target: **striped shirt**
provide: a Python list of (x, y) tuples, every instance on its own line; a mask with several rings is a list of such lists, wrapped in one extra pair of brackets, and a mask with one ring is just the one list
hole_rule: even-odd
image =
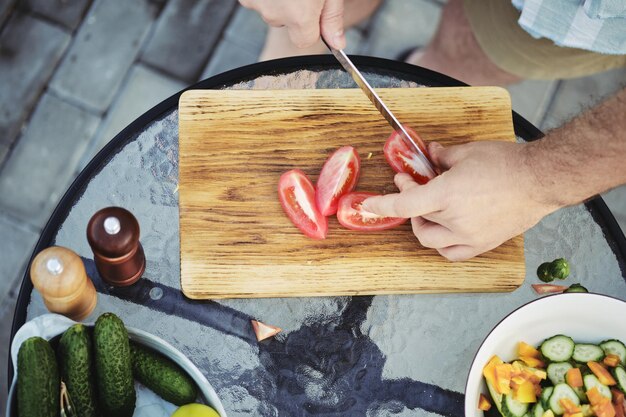
[(607, 54), (622, 55), (626, 54), (626, 0), (512, 0), (515, 7), (522, 12), (518, 22), (522, 28), (535, 38), (547, 38), (553, 41), (556, 45), (582, 49)]

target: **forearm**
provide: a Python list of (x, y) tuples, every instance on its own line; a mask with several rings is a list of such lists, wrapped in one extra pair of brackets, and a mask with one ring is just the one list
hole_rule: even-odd
[(582, 202), (586, 199), (619, 185), (626, 183), (626, 88), (614, 96), (577, 117), (563, 126), (548, 133), (544, 139), (526, 145), (526, 165), (534, 177), (535, 195), (544, 203), (557, 208)]

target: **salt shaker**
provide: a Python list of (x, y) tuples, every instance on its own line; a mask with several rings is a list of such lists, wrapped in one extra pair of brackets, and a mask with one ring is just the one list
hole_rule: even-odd
[(104, 281), (113, 286), (128, 286), (136, 282), (144, 272), (146, 263), (143, 249), (139, 241), (140, 231), (139, 225), (133, 214), (121, 207), (107, 207), (96, 212), (89, 221), (87, 228), (87, 238), (94, 254), (94, 258), (97, 269)]
[(30, 268), (30, 274), (33, 285), (41, 295), (48, 310), (52, 312), (62, 314), (76, 321), (81, 321), (91, 314), (97, 303), (97, 295), (93, 283), (87, 275), (82, 261), (78, 255), (69, 249), (62, 247), (53, 246), (43, 250), (34, 258)]

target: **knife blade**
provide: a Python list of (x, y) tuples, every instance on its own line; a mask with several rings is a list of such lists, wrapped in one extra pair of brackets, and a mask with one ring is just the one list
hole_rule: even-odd
[(403, 126), (397, 119), (381, 99), (343, 50), (339, 50), (332, 47), (322, 38), (322, 39), (331, 52), (369, 99), (380, 113), (391, 126), (396, 131), (407, 146), (414, 151), (428, 172), (427, 177), (432, 178), (437, 175), (431, 161), (419, 147)]

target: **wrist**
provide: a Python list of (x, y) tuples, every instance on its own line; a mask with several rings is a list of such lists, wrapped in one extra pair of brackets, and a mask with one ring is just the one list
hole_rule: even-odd
[(521, 144), (520, 148), (521, 174), (524, 179), (525, 191), (530, 201), (534, 202), (544, 210), (546, 215), (563, 207), (577, 203), (576, 198), (570, 193), (561, 176), (563, 172), (556, 168), (554, 163), (550, 159), (550, 153), (547, 147), (544, 139), (536, 141)]
[(626, 182), (626, 172), (623, 161), (626, 154), (626, 124), (623, 115), (626, 110), (626, 88), (615, 96), (595, 108), (584, 113), (562, 126), (549, 132), (544, 138), (523, 145), (524, 165), (535, 191), (531, 196), (538, 200), (543, 204), (554, 209), (580, 203), (594, 196)]

